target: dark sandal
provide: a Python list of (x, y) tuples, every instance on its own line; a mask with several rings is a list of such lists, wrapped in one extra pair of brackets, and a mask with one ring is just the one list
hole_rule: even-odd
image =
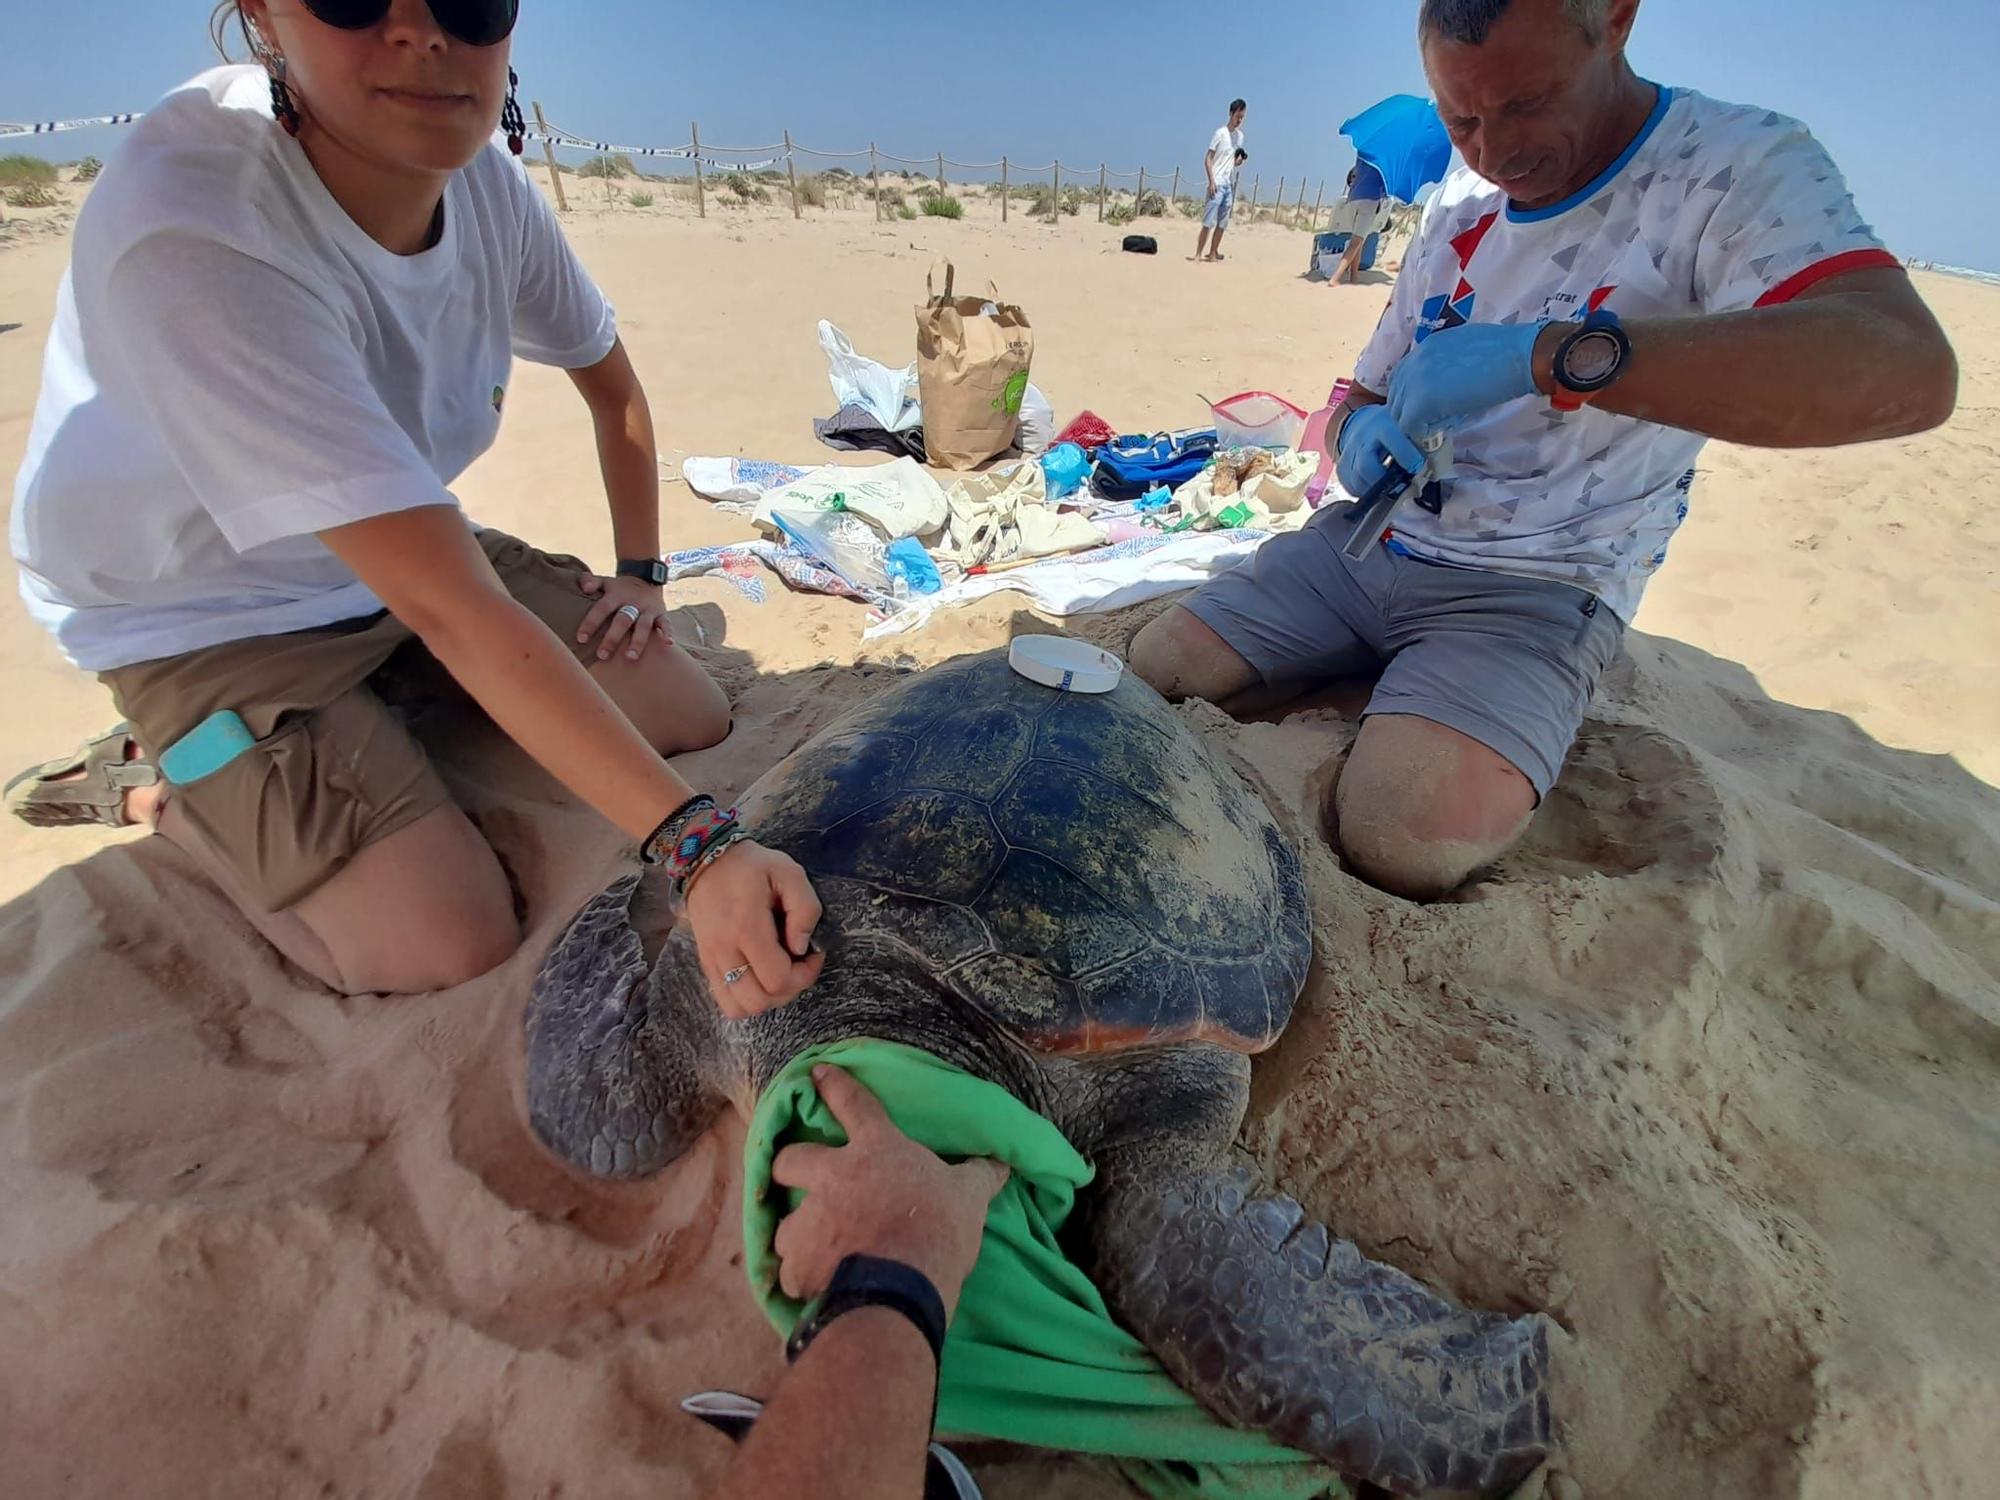
[(86, 742), (73, 755), (37, 765), (11, 778), (5, 789), (6, 808), (31, 826), (48, 827), (89, 825), (125, 826), (124, 801), (128, 789), (157, 785), (160, 773), (150, 761), (126, 758), (126, 748), (131, 736), (130, 724), (122, 723)]

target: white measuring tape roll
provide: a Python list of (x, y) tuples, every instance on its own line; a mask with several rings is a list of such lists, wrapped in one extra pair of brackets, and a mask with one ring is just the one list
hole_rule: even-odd
[(1115, 688), (1122, 677), (1123, 663), (1111, 653), (1086, 642), (1053, 635), (1026, 635), (1015, 638), (1009, 649), (1009, 664), (1015, 672), (1029, 679), (1064, 692), (1105, 693)]

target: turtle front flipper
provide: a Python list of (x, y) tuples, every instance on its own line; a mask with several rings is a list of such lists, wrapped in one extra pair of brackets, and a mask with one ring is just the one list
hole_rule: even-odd
[(682, 1153), (713, 1121), (726, 1101), (711, 1084), (703, 1061), (714, 1054), (714, 1008), (673, 1003), (673, 988), (649, 977), (646, 954), (629, 914), (641, 876), (621, 878), (583, 908), (549, 951), (535, 980), (526, 1013), (528, 1113), (539, 1139), (575, 1167), (599, 1177), (632, 1178), (658, 1172)]
[(1503, 1492), (1524, 1479), (1548, 1454), (1552, 1441), (1546, 1330), (1541, 1320), (1470, 1311), (1446, 1301), (1393, 1267), (1370, 1261), (1350, 1242), (1335, 1239), (1292, 1198), (1270, 1191), (1249, 1159), (1231, 1150), (1207, 1166), (1109, 1159), (1093, 1218), (1097, 1278), (1113, 1311), (1202, 1403), (1232, 1425), (1260, 1429), (1348, 1474), (1402, 1494), (1436, 1490), (1474, 1494)]

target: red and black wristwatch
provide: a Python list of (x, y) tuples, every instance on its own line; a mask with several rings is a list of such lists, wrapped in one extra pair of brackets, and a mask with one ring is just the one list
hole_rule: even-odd
[(1616, 314), (1601, 308), (1590, 313), (1559, 344), (1553, 356), (1552, 373), (1555, 387), (1549, 400), (1558, 411), (1577, 411), (1612, 385), (1621, 376), (1630, 359), (1633, 347)]

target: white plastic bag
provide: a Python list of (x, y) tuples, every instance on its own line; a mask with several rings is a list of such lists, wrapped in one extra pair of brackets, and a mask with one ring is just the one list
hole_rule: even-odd
[(907, 585), (897, 587), (885, 566), (888, 544), (870, 524), (854, 515), (831, 511), (796, 511), (781, 508), (773, 513), (773, 523), (781, 536), (809, 554), (857, 590), (898, 597), (908, 595)]
[(948, 512), (944, 491), (933, 477), (908, 456), (877, 465), (825, 465), (812, 470), (792, 483), (763, 493), (752, 518), (761, 526), (774, 530), (773, 513), (779, 510), (797, 513), (844, 511), (867, 519), (889, 540), (936, 531), (945, 524)]
[(1031, 381), (1025, 389), (1019, 414), (1016, 443), (1022, 455), (1030, 457), (1040, 455), (1053, 445), (1057, 429), (1053, 406)]
[(922, 425), (916, 364), (895, 370), (856, 352), (849, 339), (834, 325), (823, 319), (817, 324), (819, 343), (827, 359), (829, 378), (838, 406), (856, 405), (870, 412), (886, 431), (899, 432)]
[(1264, 390), (1241, 393), (1209, 403), (1218, 435), (1217, 448), (1260, 447), (1278, 450), (1294, 448), (1301, 437), (1308, 413), (1286, 400)]

